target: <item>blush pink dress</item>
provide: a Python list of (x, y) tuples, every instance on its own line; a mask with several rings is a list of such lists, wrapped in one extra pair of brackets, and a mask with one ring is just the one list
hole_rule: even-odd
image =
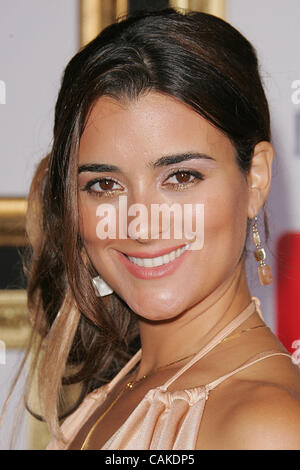
[[(249, 359), (232, 371), (207, 384), (184, 390), (172, 391), (167, 390), (182, 374), (216, 346), (220, 341), (231, 333), (249, 317), (256, 310), (263, 320), (260, 308), (260, 300), (256, 297), (252, 297), (252, 303), (228, 324), (182, 368), (161, 386), (149, 390), (139, 404), (122, 425), (99, 450), (195, 450), (198, 434), (205, 405), (211, 391), (228, 378), (242, 370), (266, 358), (278, 355), (291, 356), (287, 353), (271, 350), (262, 352)], [(65, 444), (53, 439), (47, 447), (48, 450), (66, 449), (87, 420), (104, 401), (112, 389), (122, 378), (128, 374), (141, 358), (141, 350), (139, 350), (114, 378), (111, 382), (92, 392), (87, 396), (77, 410), (65, 420), (62, 426), (62, 430), (65, 437)]]

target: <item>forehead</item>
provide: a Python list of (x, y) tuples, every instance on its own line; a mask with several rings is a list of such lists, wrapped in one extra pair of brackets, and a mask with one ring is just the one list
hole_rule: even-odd
[(233, 153), (232, 143), (226, 136), (190, 107), (174, 97), (156, 92), (150, 92), (134, 100), (116, 100), (107, 96), (103, 96), (96, 101), (90, 111), (80, 144), (80, 158), (85, 158), (92, 154), (105, 157), (129, 156), (137, 153), (145, 158), (164, 153), (191, 150), (211, 153), (213, 157), (219, 154)]

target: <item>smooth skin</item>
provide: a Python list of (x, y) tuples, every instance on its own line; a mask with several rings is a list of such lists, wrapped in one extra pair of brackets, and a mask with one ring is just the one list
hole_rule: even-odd
[[(78, 178), (81, 233), (86, 251), (100, 275), (125, 301), (138, 316), (142, 347), (142, 359), (135, 380), (150, 374), (111, 409), (96, 429), (89, 447), (99, 449), (126, 419), (149, 389), (159, 385), (184, 365), (186, 361), (155, 372), (156, 369), (198, 351), (248, 305), (251, 299), (242, 254), (246, 237), (247, 217), (251, 219), (258, 214), (267, 198), (270, 189), (274, 151), (270, 142), (260, 141), (254, 149), (251, 171), (246, 177), (237, 166), (235, 150), (227, 136), (182, 102), (170, 96), (150, 91), (135, 101), (118, 101), (106, 96), (99, 98), (90, 112), (80, 145), (78, 166), (96, 164), (115, 165), (119, 170), (101, 172), (81, 171)], [(197, 449), (300, 449), (300, 369), (285, 356), (276, 356), (264, 360), (236, 374), (211, 392), (205, 408), (197, 443)], [(118, 253), (144, 252), (154, 253), (161, 249), (176, 247), (186, 240), (143, 239), (137, 234), (126, 239), (98, 239), (96, 229), (99, 219), (96, 215), (97, 206), (103, 202), (118, 206), (119, 195), (127, 195), (128, 204), (143, 203), (150, 209), (152, 203), (204, 204), (205, 215), (204, 224), (205, 241), (202, 250), (190, 251), (175, 272), (159, 279), (146, 280), (134, 277), (119, 260)], [(287, 352), (269, 329), (261, 328), (249, 332), (217, 346), (171, 386), (170, 390), (188, 388), (207, 383), (236, 368), (256, 353), (270, 349)], [(90, 427), (109, 405), (121, 387), (117, 387), (82, 429), (69, 448), (79, 448)], [(204, 154), (210, 158), (193, 159), (164, 166), (150, 165), (164, 156), (191, 153)], [(262, 324), (259, 314), (254, 313), (236, 331)], [(190, 175), (189, 171), (201, 173), (201, 178)]]

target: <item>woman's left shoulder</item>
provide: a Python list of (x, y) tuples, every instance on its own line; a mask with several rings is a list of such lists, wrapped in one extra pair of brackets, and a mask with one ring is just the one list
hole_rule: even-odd
[(244, 399), (240, 400), (238, 405), (232, 409), (230, 418), (225, 422), (222, 431), (223, 436), (226, 436), (224, 444), (229, 449), (270, 450), (285, 450), (300, 449), (300, 387), (288, 387), (275, 383), (258, 383)]

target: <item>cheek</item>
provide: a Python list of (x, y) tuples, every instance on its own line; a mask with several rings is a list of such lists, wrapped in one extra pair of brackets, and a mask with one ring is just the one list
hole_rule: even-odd
[(240, 256), (244, 246), (247, 222), (247, 194), (244, 186), (241, 184), (234, 187), (230, 185), (225, 185), (214, 195), (207, 199), (205, 206), (205, 227), (204, 225), (205, 238), (208, 247), (212, 248), (211, 243), (218, 259), (231, 258), (234, 263)]
[(81, 236), (84, 242), (89, 243), (93, 242), (94, 243), (97, 237), (96, 234), (96, 222), (97, 224), (96, 217), (95, 208), (93, 208), (85, 206), (81, 206), (80, 211), (81, 215), (80, 222), (80, 230)]
[(93, 251), (98, 251), (106, 246), (108, 239), (100, 239), (97, 235), (97, 224), (99, 223), (99, 219), (96, 214), (97, 204), (86, 204), (82, 203), (80, 210), (81, 216), (80, 227), (80, 231), (82, 239), (85, 245), (89, 250), (91, 256), (93, 256)]
[(118, 235), (120, 230), (119, 225), (119, 213), (117, 209), (111, 209), (111, 212), (102, 211), (102, 216), (99, 212), (100, 203), (87, 201), (82, 201), (80, 207), (80, 212), (81, 216), (80, 223), (80, 231), (83, 242), (96, 268), (100, 263), (105, 262), (109, 247), (113, 244), (114, 245), (116, 240), (118, 240)]

